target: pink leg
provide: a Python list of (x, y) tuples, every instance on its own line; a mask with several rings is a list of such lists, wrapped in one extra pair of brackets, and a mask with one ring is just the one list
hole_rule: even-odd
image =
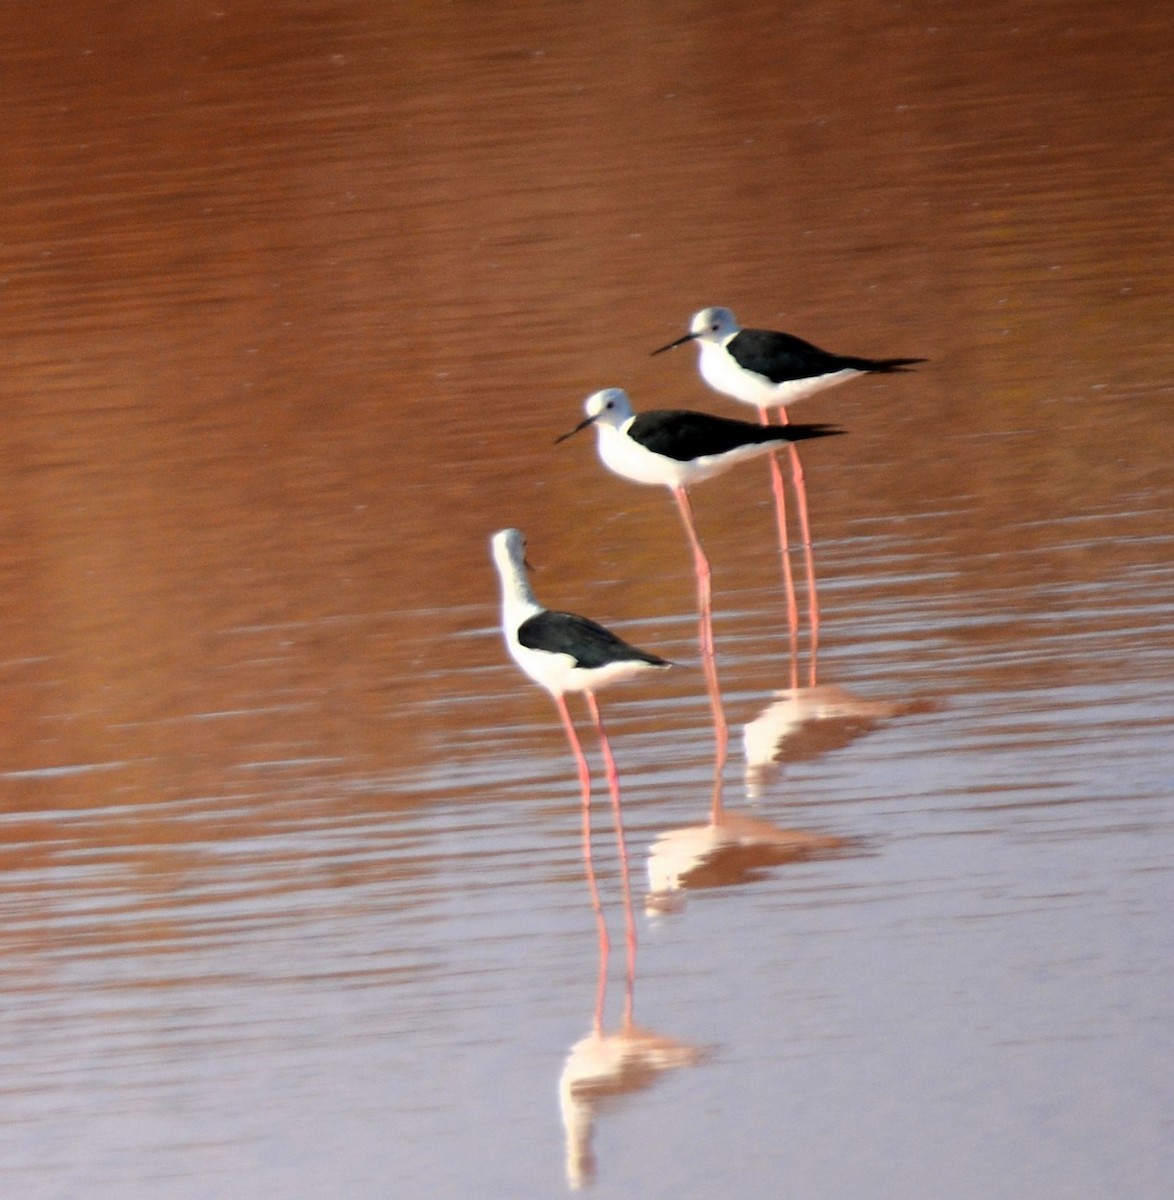
[(631, 1023), (634, 991), (637, 939), (630, 884), (629, 865), (623, 821), (618, 772), (594, 693), (587, 691), (585, 697), (597, 729), (606, 769), (611, 799), (615, 832), (619, 855), (626, 930), (627, 960), (627, 981), (625, 1011), (625, 1027)]
[[(816, 686), (820, 620), (814, 566), (813, 551), (809, 525), (805, 478), (798, 450), (793, 443), (788, 446), (791, 459), (793, 483), (795, 489), (807, 578), (811, 636), (810, 678), (809, 683), (812, 687)], [(784, 425), (789, 423), (785, 408), (780, 408), (780, 423)]]
[[(791, 687), (797, 686), (798, 657), (798, 608), (789, 551), (785, 497), (781, 470), (776, 452), (769, 455), (769, 464), (775, 507), (784, 582), (786, 594), (790, 641), (792, 676)], [(761, 425), (771, 424), (769, 409), (759, 407), (758, 412)]]
[(712, 622), (711, 569), (699, 540), (686, 490), (676, 487), (674, 494), (694, 555), (700, 617), (700, 647), (714, 722), (717, 747), (713, 806), (715, 812), (720, 812), (722, 804), (721, 786), (728, 745), (728, 727), (722, 704), (717, 674)]
[(590, 798), (590, 777), (587, 762), (564, 697), (560, 695), (555, 697), (561, 720), (576, 760), (582, 796), (582, 833), (585, 870), (597, 926), (601, 963), (597, 993), (596, 1014), (597, 1027), (602, 1028), (603, 1001), (606, 984), (606, 966), (610, 948), (610, 943), (594, 870), (591, 843)]

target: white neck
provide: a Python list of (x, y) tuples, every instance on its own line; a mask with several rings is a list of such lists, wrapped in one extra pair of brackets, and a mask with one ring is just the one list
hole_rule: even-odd
[(495, 546), (495, 563), (500, 579), (503, 622), (507, 628), (515, 628), (525, 618), (542, 609), (535, 596), (529, 581), (522, 546), (504, 544)]

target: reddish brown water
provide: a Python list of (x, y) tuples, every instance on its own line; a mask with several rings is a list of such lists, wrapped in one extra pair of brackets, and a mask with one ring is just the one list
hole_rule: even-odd
[[(1174, 626), (1171, 32), (1161, 5), (1068, 2), (947, 9), (926, 4), (547, 6), (330, 4), (102, 5), (8, 3), (0, 27), (5, 195), (0, 271), (5, 403), (0, 458), (0, 948), (0, 1191), (15, 1197), (547, 1197), (594, 1177), (599, 1196), (1165, 1197), (1174, 1168), (1173, 973)], [(621, 384), (638, 405), (732, 409), (700, 384), (691, 347), (650, 359), (706, 303), (849, 353), (927, 356), (917, 374), (856, 382), (802, 404), (795, 419), (839, 421), (851, 434), (804, 450), (824, 614), (818, 693), (792, 695), (765, 470), (758, 463), (697, 490), (694, 508), (715, 569), (719, 663), (734, 736), (724, 791), (739, 837), (707, 829), (712, 741), (696, 651), (690, 560), (668, 495), (605, 476), (587, 434), (554, 448), (590, 390)], [(612, 977), (607, 1038), (588, 1038), (596, 988), (594, 931), (580, 864), (574, 773), (550, 701), (515, 673), (500, 644), (487, 536), (511, 523), (527, 531), (541, 597), (604, 620), (685, 664), (668, 682), (606, 695), (637, 867), (675, 894), (641, 914), (634, 1034), (616, 1036), (622, 980)], [(597, 850), (609, 913), (619, 932), (614, 854), (603, 836)]]

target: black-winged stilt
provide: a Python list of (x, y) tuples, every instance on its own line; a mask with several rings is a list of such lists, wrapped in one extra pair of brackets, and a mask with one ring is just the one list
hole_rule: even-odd
[[(778, 408), (780, 423), (787, 425), (786, 405), (864, 373), (894, 374), (925, 360), (917, 358), (874, 359), (834, 354), (790, 334), (775, 331), (741, 328), (731, 310), (721, 307), (707, 307), (694, 314), (687, 334), (651, 352), (656, 355), (692, 340), (698, 342), (700, 374), (714, 390), (756, 408), (762, 425), (770, 424), (770, 409)], [(792, 445), (790, 452), (807, 576), (811, 627), (811, 683), (814, 687), (819, 626), (819, 613), (803, 469), (797, 449)], [(793, 652), (797, 647), (798, 611), (788, 551), (788, 541), (782, 478), (776, 457), (772, 456), (770, 467), (776, 510)]]
[(608, 939), (592, 862), (590, 828), (590, 772), (566, 702), (566, 692), (582, 692), (597, 729), (608, 780), (620, 860), (626, 924), (629, 980), (634, 976), (636, 939), (617, 769), (594, 692), (608, 685), (672, 666), (666, 659), (632, 646), (595, 621), (570, 613), (547, 609), (538, 603), (528, 580), (524, 537), (518, 529), (506, 528), (491, 535), (491, 551), (501, 584), (503, 633), (509, 653), (525, 674), (552, 694), (576, 761), (582, 796), (582, 822), (585, 866), (603, 952), (607, 951)]
[(863, 373), (895, 374), (926, 360), (918, 358), (873, 359), (829, 353), (791, 334), (767, 330), (741, 328), (730, 309), (709, 306), (693, 315), (688, 333), (651, 353), (656, 355), (692, 340), (698, 342), (700, 374), (713, 389), (760, 410), (785, 406)]
[(615, 473), (634, 482), (668, 487), (674, 496), (693, 551), (700, 618), (700, 646), (713, 710), (718, 748), (716, 789), (720, 791), (720, 779), (729, 735), (717, 680), (712, 627), (711, 569), (696, 531), (687, 491), (691, 485), (715, 477), (745, 459), (768, 454), (775, 445), (843, 433), (831, 425), (764, 426), (688, 410), (651, 410), (637, 415), (623, 389), (609, 388), (590, 395), (585, 402), (585, 419), (555, 442), (560, 442), (592, 424), (598, 430), (598, 453), (604, 464)]

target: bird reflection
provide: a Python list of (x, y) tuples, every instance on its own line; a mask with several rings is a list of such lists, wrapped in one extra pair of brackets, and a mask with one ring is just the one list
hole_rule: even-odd
[(662, 1072), (697, 1064), (704, 1055), (697, 1047), (631, 1025), (613, 1033), (596, 1031), (574, 1044), (567, 1057), (559, 1082), (560, 1108), (566, 1136), (566, 1171), (568, 1185), (574, 1190), (594, 1182), (598, 1172), (593, 1145), (594, 1127), (599, 1111), (615, 1098), (647, 1089)]
[(866, 699), (836, 685), (822, 685), (808, 688), (793, 687), (775, 693), (772, 701), (743, 730), (747, 793), (751, 799), (759, 798), (763, 790), (781, 771), (785, 764), (809, 760), (846, 746), (893, 718), (932, 710), (934, 704), (924, 699), (899, 701)]
[[(597, 923), (597, 975), (591, 1032), (570, 1048), (559, 1081), (559, 1102), (566, 1140), (566, 1172), (568, 1185), (575, 1190), (594, 1181), (598, 1171), (592, 1142), (598, 1111), (613, 1098), (647, 1089), (666, 1070), (697, 1064), (704, 1053), (698, 1048), (638, 1026), (634, 1019), (636, 965), (634, 941), (630, 942), (627, 958), (621, 1020), (616, 1031), (605, 1032), (610, 946), (606, 925), (600, 919)], [(590, 853), (584, 857), (596, 916), (602, 916)], [(630, 925), (633, 919), (630, 890), (624, 880), (625, 921)], [(616, 833), (623, 840), (622, 827)]]
[(696, 1065), (705, 1056), (702, 1049), (635, 1025), (632, 1014), (634, 978), (628, 975), (621, 1026), (611, 1033), (604, 1030), (603, 1015), (607, 982), (607, 947), (601, 942), (592, 1031), (570, 1048), (558, 1084), (560, 1111), (565, 1133), (567, 1184), (574, 1190), (594, 1182), (598, 1170), (592, 1141), (598, 1113), (619, 1097), (645, 1090), (665, 1071)]
[[(615, 1031), (604, 1031), (609, 975), (609, 941), (605, 925), (598, 928), (597, 976), (591, 1032), (571, 1046), (558, 1081), (559, 1101), (566, 1142), (566, 1174), (568, 1185), (574, 1190), (594, 1182), (598, 1170), (592, 1141), (598, 1112), (617, 1097), (648, 1089), (664, 1071), (697, 1064), (704, 1057), (702, 1049), (638, 1026), (634, 1019), (635, 981), (635, 955), (627, 956), (621, 1021)], [(625, 896), (630, 920), (630, 894)]]
[(768, 868), (842, 850), (850, 844), (845, 838), (797, 829), (784, 829), (768, 821), (720, 809), (711, 813), (708, 823), (666, 831), (657, 838), (649, 851), (648, 868), (650, 891), (646, 899), (646, 910), (655, 913), (672, 912), (682, 907), (684, 890), (721, 887), (751, 881)]

